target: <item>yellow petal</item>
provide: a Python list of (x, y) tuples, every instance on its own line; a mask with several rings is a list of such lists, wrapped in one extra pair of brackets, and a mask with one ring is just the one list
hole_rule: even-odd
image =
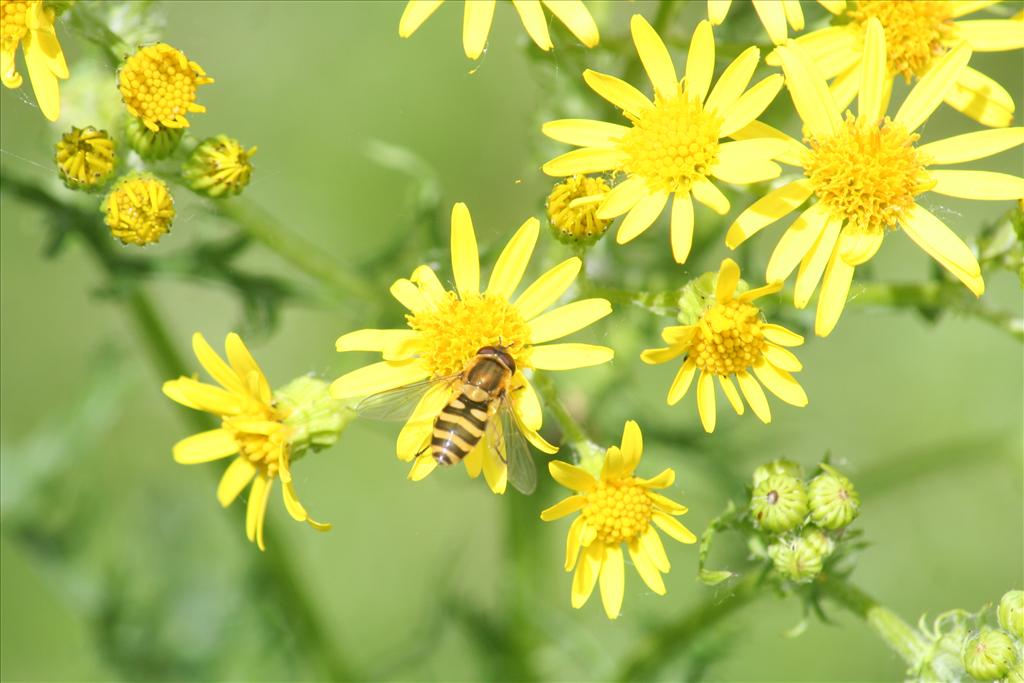
[(532, 320), (558, 300), (573, 283), (581, 268), (583, 262), (577, 257), (571, 257), (549, 270), (532, 283), (514, 302), (524, 320)]
[(201, 383), (191, 378), (183, 377), (174, 380), (169, 380), (163, 384), (162, 391), (169, 398), (182, 405), (195, 409), (220, 415), (231, 415), (238, 414), (242, 408), (242, 401), (241, 397), (214, 386)]
[(984, 282), (981, 275), (980, 267), (974, 255), (964, 242), (938, 218), (919, 205), (914, 205), (905, 216), (901, 226), (904, 232), (927, 253), (966, 285), (979, 298), (984, 291)]
[(678, 192), (674, 194), (671, 213), (670, 234), (671, 245), (673, 257), (676, 262), (681, 264), (686, 262), (692, 246), (694, 222), (694, 213), (692, 201), (688, 192)]
[(808, 399), (803, 389), (791, 374), (774, 366), (770, 363), (762, 363), (753, 368), (758, 380), (780, 399), (789, 404), (798, 407), (805, 407), (808, 403)]
[(687, 392), (694, 376), (696, 369), (696, 365), (692, 358), (687, 358), (676, 375), (671, 386), (670, 386), (667, 398), (667, 404), (671, 406), (676, 404)]
[(794, 354), (783, 347), (772, 344), (768, 344), (765, 349), (764, 354), (766, 360), (777, 368), (790, 372), (798, 372), (803, 368), (802, 364)]
[(960, 73), (952, 87), (945, 92), (944, 99), (950, 105), (983, 125), (994, 127), (1005, 127), (1012, 123), (1015, 106), (1012, 96), (997, 82), (967, 65)]
[(471, 59), (477, 59), (481, 55), (486, 44), (490, 29), (496, 4), (495, 0), (475, 0), (474, 2), (465, 2), (463, 29), (463, 45), (466, 56)]
[(775, 282), (753, 289), (745, 291), (737, 297), (737, 300), (744, 303), (748, 303), (760, 298), (776, 293), (782, 289), (783, 283), (779, 282)]
[(803, 154), (808, 150), (799, 142), (782, 132), (770, 126), (759, 121), (753, 121), (730, 135), (733, 139), (743, 140), (768, 137), (786, 142), (784, 153), (776, 154), (774, 158), (778, 161), (792, 166), (803, 167)]
[(227, 357), (232, 367), (239, 377), (248, 379), (249, 388), (251, 393), (265, 403), (269, 403), (271, 396), (271, 391), (265, 376), (239, 335), (233, 332), (227, 335), (225, 345)]
[(207, 462), (223, 458), (238, 453), (239, 447), (232, 433), (228, 430), (221, 428), (197, 433), (179, 441), (173, 446), (173, 459), (180, 464), (194, 464)]
[(633, 539), (628, 546), (630, 557), (637, 571), (646, 585), (655, 593), (659, 595), (664, 595), (666, 591), (661, 575), (658, 571), (653, 562), (646, 552), (641, 548), (639, 539)]
[[(47, 46), (48, 42), (56, 43), (55, 39), (44, 32), (34, 31), (29, 31), (22, 40), (23, 52), (32, 88), (41, 112), (49, 121), (56, 121), (60, 115), (60, 95), (58, 78), (51, 67), (51, 60), (47, 53)], [(57, 44), (58, 55), (60, 48)]]
[(965, 170), (934, 170), (929, 173), (936, 183), (931, 191), (948, 196), (980, 200), (1011, 200), (1024, 198), (1024, 178), (997, 172)]
[(666, 468), (654, 477), (645, 479), (643, 478), (637, 478), (635, 482), (639, 485), (649, 489), (662, 489), (672, 486), (675, 482), (675, 472), (670, 468)]
[(874, 231), (855, 229), (851, 223), (844, 231), (840, 238), (839, 245), (840, 256), (851, 266), (858, 266), (873, 258), (882, 244), (885, 234), (883, 230)]
[[(839, 111), (845, 111), (849, 109), (860, 88), (864, 73), (863, 64), (859, 62), (841, 73), (834, 79), (829, 87), (834, 103)], [(884, 82), (891, 84), (893, 78), (885, 77)]]
[(976, 52), (990, 52), (1014, 50), (1024, 48), (1024, 21), (1009, 19), (984, 19), (959, 21), (954, 23), (954, 37), (967, 41)]
[(698, 201), (720, 215), (724, 215), (729, 212), (730, 204), (728, 198), (713, 183), (706, 179), (702, 178), (694, 182), (691, 188), (692, 196)]
[(536, 392), (530, 381), (520, 372), (517, 376), (520, 383), (513, 393), (513, 405), (520, 422), (529, 429), (538, 430), (542, 425), (543, 419), (541, 406)]
[(411, 282), (418, 287), (423, 298), (427, 305), (435, 307), (443, 303), (447, 296), (447, 292), (440, 282), (436, 274), (431, 267), (424, 265), (420, 265), (414, 270), (410, 277)]
[(333, 382), (330, 389), (332, 397), (338, 399), (357, 398), (407, 385), (425, 379), (429, 376), (429, 372), (417, 358), (406, 361), (383, 361), (359, 368), (340, 377)]
[(542, 511), (539, 517), (544, 521), (551, 521), (559, 519), (579, 510), (583, 508), (586, 503), (586, 497), (581, 495), (573, 495)]
[(643, 450), (643, 441), (641, 431), (636, 421), (630, 420), (625, 422), (621, 443), (621, 450), (623, 461), (623, 471), (626, 476), (631, 475), (640, 461)]
[(534, 368), (544, 370), (568, 370), (596, 365), (610, 361), (614, 356), (614, 351), (609, 347), (580, 343), (561, 343), (533, 347), (530, 358), (530, 363)]
[(482, 468), (486, 483), (493, 493), (500, 495), (504, 494), (507, 488), (507, 465), (501, 458), (497, 452), (487, 444), (487, 439), (482, 439), (477, 448), (481, 449), (482, 455)]
[(773, 43), (778, 44), (785, 42), (788, 36), (786, 12), (782, 2), (775, 0), (753, 0), (752, 3), (755, 11), (760, 19)]
[(670, 194), (663, 190), (648, 195), (642, 199), (631, 209), (622, 222), (616, 235), (616, 243), (625, 244), (638, 236), (648, 229), (661, 214)]
[(800, 0), (782, 0), (785, 16), (789, 25), (793, 30), (798, 32), (803, 30), (805, 25), (803, 13), (802, 12)]
[(454, 205), (451, 220), (451, 244), (452, 266), (454, 278), (460, 297), (464, 299), (479, 293), (480, 285), (479, 255), (476, 238), (469, 210), (466, 204), (460, 202)]
[(630, 25), (632, 37), (640, 59), (650, 79), (656, 93), (663, 99), (672, 99), (679, 93), (679, 86), (677, 76), (669, 52), (657, 33), (642, 15), (634, 14), (631, 19)]
[(730, 404), (738, 416), (743, 414), (745, 409), (735, 386), (729, 377), (725, 376), (718, 376), (719, 383)]
[(713, 433), (716, 423), (716, 404), (713, 379), (712, 375), (706, 372), (702, 371), (697, 383), (697, 401), (698, 411), (702, 425), (707, 433)]
[(828, 222), (830, 217), (829, 210), (824, 203), (818, 202), (813, 204), (798, 217), (783, 235), (771, 256), (766, 271), (766, 280), (770, 282), (779, 282), (785, 280), (812, 248)]
[(396, 300), (413, 313), (417, 313), (421, 311), (430, 309), (432, 306), (431, 302), (427, 299), (420, 287), (408, 279), (400, 278), (393, 283), (389, 291)]
[(585, 518), (581, 515), (576, 518), (571, 525), (567, 534), (565, 561), (564, 566), (566, 572), (571, 571), (574, 567), (581, 548), (583, 532), (586, 525)]
[(699, 22), (692, 36), (685, 66), (685, 90), (687, 95), (701, 102), (705, 100), (713, 77), (715, 62), (715, 49), (713, 33), (711, 24), (716, 22), (712, 19), (711, 23), (705, 21)]
[(561, 338), (586, 327), (610, 314), (612, 310), (609, 302), (604, 299), (586, 299), (573, 302), (556, 308), (536, 318), (529, 323), (531, 331), (530, 339), (533, 344), (537, 344)]
[(673, 517), (656, 510), (653, 514), (653, 520), (655, 524), (671, 537), (677, 541), (686, 544), (692, 544), (696, 542), (696, 537), (692, 532)]
[(366, 351), (384, 352), (406, 344), (419, 338), (420, 334), (413, 330), (387, 329), (364, 329), (351, 332), (341, 336), (336, 341), (336, 348), (337, 352)]
[(733, 60), (718, 79), (705, 104), (705, 111), (717, 113), (723, 117), (729, 112), (748, 85), (759, 60), (760, 52), (758, 48), (751, 46)]
[(711, 24), (716, 26), (721, 24), (727, 16), (732, 0), (708, 0), (708, 17)]
[[(948, 3), (948, 10), (952, 18), (956, 18), (973, 13), (1002, 1), (1000, 0), (950, 0)], [(831, 0), (838, 3), (841, 0)]]
[(627, 158), (624, 152), (617, 148), (607, 148), (587, 147), (570, 151), (555, 158), (544, 164), (542, 169), (545, 174), (556, 177), (581, 174), (598, 173), (621, 168)]
[(399, 32), (400, 37), (407, 38), (411, 36), (431, 15), (435, 11), (441, 6), (443, 0), (410, 0), (407, 4), (400, 19)]
[(249, 540), (256, 542), (261, 551), (265, 549), (262, 539), (265, 513), (272, 482), (264, 474), (256, 476), (250, 489), (246, 515), (246, 533)]
[(854, 267), (848, 264), (841, 256), (838, 249), (834, 250), (826, 268), (819, 298), (815, 322), (815, 333), (819, 336), (827, 336), (831, 333), (838, 321), (844, 308), (852, 281)]
[(628, 212), (640, 201), (650, 195), (646, 180), (639, 176), (632, 176), (612, 187), (611, 191), (607, 194), (604, 201), (596, 212), (597, 217), (603, 219), (612, 219)]
[(596, 484), (596, 480), (587, 471), (563, 461), (555, 460), (551, 460), (548, 465), (549, 471), (553, 479), (560, 484), (565, 487), (578, 492), (585, 493), (593, 489)]
[(790, 42), (788, 46), (778, 48), (788, 88), (798, 113), (813, 137), (825, 137), (833, 135), (841, 128), (841, 120), (839, 111), (820, 71), (811, 59), (797, 44)]
[(740, 278), (740, 270), (738, 265), (731, 259), (727, 258), (722, 261), (716, 280), (715, 291), (716, 302), (723, 303), (732, 299)]
[(600, 474), (601, 480), (615, 480), (619, 479), (623, 476), (624, 462), (621, 449), (615, 446), (612, 446), (607, 449)]
[(648, 349), (641, 352), (641, 360), (645, 363), (653, 365), (665, 363), (676, 358), (687, 351), (686, 346), (674, 346), (672, 347), (667, 347)]
[(739, 387), (744, 397), (754, 413), (763, 423), (767, 424), (771, 422), (771, 415), (770, 408), (763, 390), (761, 386), (754, 377), (744, 370), (736, 374)]
[(735, 184), (748, 184), (767, 181), (778, 177), (781, 173), (781, 167), (772, 161), (770, 156), (775, 153), (784, 153), (784, 143), (766, 138), (728, 142), (722, 144), (719, 149), (718, 163), (711, 168), (712, 175), (719, 180)]
[(399, 459), (409, 462), (422, 453), (429, 443), (435, 420), (451, 397), (452, 389), (441, 382), (430, 388), (420, 399), (412, 413), (400, 431), (396, 443), (396, 454)]
[(955, 136), (920, 146), (917, 151), (931, 159), (930, 164), (954, 164), (984, 158), (1024, 144), (1024, 127), (983, 130)]
[(573, 607), (578, 609), (586, 603), (592, 593), (600, 573), (604, 555), (603, 550), (603, 545), (594, 543), (585, 548), (580, 558), (573, 580), (571, 591), (571, 603)]
[(884, 114), (888, 98), (885, 95), (887, 74), (885, 34), (882, 26), (876, 17), (871, 17), (866, 24), (864, 55), (861, 67), (861, 78), (858, 102), (858, 114), (872, 124), (878, 123)]
[(548, 137), (557, 141), (581, 147), (613, 147), (630, 129), (622, 125), (587, 119), (559, 119), (542, 124), (542, 133)]
[(720, 137), (726, 137), (745, 127), (762, 114), (773, 101), (784, 84), (784, 78), (779, 74), (772, 74), (756, 84), (740, 96), (726, 114), (719, 132)]
[(670, 571), (671, 566), (659, 535), (653, 526), (648, 525), (647, 529), (639, 537), (640, 546), (648, 556), (659, 571), (664, 573)]
[(243, 455), (232, 461), (220, 479), (217, 490), (217, 498), (222, 507), (228, 507), (252, 480), (257, 471), (257, 467)]
[(600, 96), (623, 111), (636, 117), (647, 110), (653, 108), (653, 104), (644, 94), (628, 83), (613, 76), (587, 69), (583, 74), (585, 82)]
[(927, 119), (942, 102), (947, 92), (956, 82), (970, 59), (972, 52), (967, 43), (961, 43), (934, 62), (926, 75), (921, 78), (907, 96), (893, 120), (904, 126), (908, 132), (913, 132)]
[(513, 6), (516, 10), (525, 29), (536, 45), (545, 51), (552, 49), (553, 45), (549, 33), (540, 0), (512, 0)]
[[(814, 62), (823, 78), (831, 79), (847, 71), (862, 59), (862, 31), (853, 23), (823, 28), (800, 37), (794, 41)], [(782, 65), (778, 48), (766, 56), (765, 63), (772, 66)]]
[(602, 604), (609, 619), (617, 619), (620, 613), (624, 594), (624, 565), (623, 554), (620, 546), (604, 546), (604, 559), (600, 571), (600, 584)]
[(800, 179), (786, 184), (770, 192), (761, 198), (739, 215), (730, 227), (726, 237), (726, 245), (734, 249), (763, 228), (785, 216), (801, 205), (812, 194), (813, 190), (809, 179)]
[(544, 4), (566, 27), (582, 43), (589, 48), (595, 47), (599, 42), (599, 31), (597, 25), (589, 11), (581, 0), (543, 0)]
[(847, 2), (844, 0), (817, 0), (819, 4), (832, 14), (839, 15), (845, 11)]
[(768, 323), (764, 325), (763, 330), (765, 338), (768, 341), (781, 346), (792, 347), (799, 346), (804, 343), (804, 338), (800, 335), (795, 333), (780, 325)]
[(192, 338), (193, 351), (200, 363), (210, 376), (226, 389), (234, 393), (247, 394), (248, 390), (234, 370), (212, 349), (201, 333), (195, 332)]
[(417, 457), (409, 471), (406, 477), (411, 481), (420, 481), (427, 477), (437, 468), (438, 464), (436, 460), (430, 452), (426, 452)]
[(814, 245), (801, 262), (796, 281), (794, 293), (794, 305), (799, 309), (806, 307), (823, 274), (835, 248), (843, 222), (843, 218), (831, 217)]
[(508, 299), (519, 285), (533, 252), (539, 233), (539, 222), (534, 218), (528, 218), (518, 230), (503, 250), (494, 267), (487, 289), (486, 294)]
[(687, 512), (688, 508), (652, 490), (648, 490), (647, 495), (653, 503), (664, 511), (674, 515), (681, 515)]

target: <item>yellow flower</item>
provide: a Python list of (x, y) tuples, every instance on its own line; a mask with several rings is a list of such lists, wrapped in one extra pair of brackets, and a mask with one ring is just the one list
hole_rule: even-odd
[(596, 217), (596, 210), (609, 190), (607, 183), (600, 177), (577, 175), (555, 185), (548, 197), (546, 204), (548, 218), (555, 238), (564, 243), (575, 245), (590, 245), (596, 242), (606, 231), (610, 221)]
[(725, 242), (733, 249), (752, 235), (801, 206), (812, 194), (816, 199), (785, 232), (768, 263), (766, 280), (781, 283), (799, 266), (794, 301), (798, 309), (806, 306), (824, 273), (815, 322), (815, 332), (822, 337), (832, 332), (843, 310), (856, 267), (874, 257), (888, 231), (899, 228), (979, 297), (985, 291), (980, 267), (969, 247), (944, 223), (917, 202), (917, 197), (928, 190), (947, 196), (984, 200), (1013, 200), (1024, 196), (1024, 179), (1002, 173), (968, 170), (931, 169), (931, 165), (947, 165), (983, 158), (1024, 143), (1024, 128), (984, 130), (916, 146), (919, 128), (955, 86), (972, 53), (965, 42), (943, 55), (914, 87), (892, 119), (886, 117), (890, 81), (886, 69), (886, 38), (879, 22), (872, 18), (867, 25), (857, 116), (841, 117), (840, 110), (813, 58), (795, 41), (778, 49), (789, 89), (809, 140), (809, 148), (762, 123), (760, 128), (791, 146), (779, 161), (803, 168), (805, 177), (772, 191), (744, 211), (730, 228)]
[(771, 412), (761, 384), (782, 401), (798, 407), (807, 406), (808, 400), (803, 388), (790, 373), (803, 369), (800, 361), (784, 347), (800, 346), (804, 341), (801, 336), (781, 326), (764, 322), (760, 309), (751, 302), (781, 289), (781, 282), (736, 294), (741, 272), (732, 259), (724, 259), (718, 273), (714, 297), (694, 324), (668, 327), (661, 334), (668, 347), (644, 350), (640, 357), (648, 364), (661, 364), (685, 354), (685, 360), (668, 390), (667, 403), (674, 406), (687, 393), (696, 372), (701, 370), (697, 382), (697, 404), (702, 425), (707, 432), (713, 432), (716, 424), (715, 375), (731, 407), (741, 416), (744, 412), (744, 404), (731, 378), (735, 377), (743, 396), (757, 417), (766, 424), (771, 421)]
[(22, 83), (22, 76), (16, 71), (15, 52), (21, 42), (34, 94), (41, 111), (48, 120), (56, 121), (60, 114), (60, 96), (58, 79), (67, 79), (70, 74), (54, 28), (55, 12), (45, 7), (43, 0), (0, 0), (0, 81), (8, 88), (18, 88)]
[(600, 218), (611, 219), (627, 213), (615, 237), (619, 245), (628, 242), (647, 230), (662, 212), (670, 196), (674, 196), (671, 212), (671, 246), (676, 262), (684, 263), (689, 253), (693, 234), (693, 197), (721, 215), (729, 211), (729, 201), (709, 178), (739, 184), (759, 182), (778, 177), (782, 169), (770, 159), (783, 150), (778, 140), (767, 138), (719, 142), (750, 125), (768, 106), (782, 86), (782, 75), (774, 74), (746, 89), (760, 57), (757, 47), (750, 47), (732, 62), (711, 90), (715, 61), (715, 46), (710, 22), (701, 21), (693, 36), (681, 85), (668, 51), (654, 29), (638, 14), (631, 21), (632, 36), (642, 62), (655, 89), (654, 103), (632, 86), (612, 76), (589, 70), (584, 72), (584, 79), (597, 93), (622, 110), (632, 126), (582, 119), (557, 120), (543, 124), (543, 133), (556, 140), (581, 147), (547, 162), (542, 169), (549, 175), (558, 176), (615, 171), (629, 176), (613, 188), (596, 214)]
[(98, 130), (90, 126), (83, 129), (74, 127), (60, 139), (56, 145), (55, 159), (60, 177), (70, 189), (86, 188), (94, 188), (104, 184), (113, 172), (115, 164), (115, 147), (114, 142), (105, 130)]
[(188, 60), (184, 53), (165, 43), (158, 43), (141, 48), (126, 61), (118, 73), (118, 86), (128, 112), (139, 119), (153, 132), (157, 132), (162, 128), (184, 128), (190, 126), (185, 114), (206, 112), (206, 107), (195, 103), (197, 86), (214, 82), (196, 62)]
[[(524, 370), (567, 370), (605, 363), (614, 356), (608, 347), (577, 343), (543, 344), (578, 331), (612, 312), (607, 299), (585, 299), (566, 304), (544, 313), (571, 287), (583, 264), (579, 258), (569, 258), (546, 272), (514, 299), (539, 235), (539, 222), (531, 217), (518, 230), (498, 258), (486, 289), (480, 291), (480, 271), (476, 238), (468, 207), (460, 202), (453, 207), (451, 223), (452, 269), (457, 292), (446, 291), (430, 266), (420, 265), (408, 279), (399, 279), (391, 286), (391, 294), (410, 311), (406, 316), (409, 329), (376, 330), (366, 329), (345, 334), (336, 341), (337, 351), (380, 351), (384, 360), (343, 375), (332, 384), (331, 392), (335, 399), (357, 398), (426, 380), (452, 376), (462, 372), (481, 347), (500, 344), (508, 348), (517, 368), (510, 391), (512, 406), (528, 440), (541, 451), (552, 453), (558, 451), (537, 433), (543, 423), (540, 401)], [(415, 481), (424, 478), (435, 468), (436, 462), (426, 449), (434, 421), (451, 396), (452, 388), (441, 382), (427, 390), (398, 436), (396, 451), (402, 461), (416, 460), (408, 476)], [(469, 476), (476, 478), (482, 470), (488, 484), (495, 493), (505, 492), (508, 468), (499, 456), (487, 449), (484, 438), (464, 460)]]
[[(784, 43), (788, 37), (787, 23), (796, 33), (804, 29), (804, 18), (799, 0), (750, 0), (755, 11), (773, 43), (778, 44)], [(728, 13), (733, 0), (708, 0), (708, 17), (711, 23), (716, 26), (722, 24)], [(845, 7), (845, 0), (816, 0), (824, 7), (834, 14), (840, 14)]]
[[(553, 48), (543, 11), (542, 4), (557, 18), (587, 47), (595, 47), (599, 41), (598, 26), (581, 0), (512, 0), (512, 5), (516, 10), (525, 29), (536, 45), (546, 52)], [(478, 59), (485, 48), (496, 5), (496, 0), (465, 0), (463, 31), (463, 45), (466, 56), (471, 59)], [(400, 20), (399, 35), (403, 38), (408, 38), (439, 8), (444, 0), (409, 0)]]
[[(882, 25), (888, 50), (885, 58), (882, 96), (887, 102), (895, 76), (902, 75), (908, 84), (935, 69), (942, 56), (965, 40), (975, 52), (995, 52), (1024, 48), (1024, 22), (1020, 18), (967, 20), (960, 18), (993, 4), (998, 0), (963, 2), (948, 0), (859, 0), (838, 14), (849, 22), (808, 33), (796, 40), (825, 79), (834, 79), (831, 86), (832, 95), (840, 111), (847, 107), (863, 85), (865, 68), (874, 69), (875, 65), (864, 60), (866, 36), (870, 19), (877, 19)], [(1011, 125), (1015, 108), (1012, 96), (993, 79), (970, 67), (964, 67), (954, 77), (943, 98), (951, 106), (985, 126), (1000, 127)], [(769, 64), (780, 65), (779, 55), (774, 53), (767, 60)]]
[(149, 174), (127, 175), (118, 181), (106, 196), (100, 208), (105, 214), (105, 223), (110, 228), (112, 235), (125, 244), (135, 244), (141, 246), (158, 242), (161, 237), (169, 231), (175, 214), (172, 196), (169, 189), (164, 181)]
[(616, 619), (620, 613), (624, 592), (624, 562), (622, 544), (626, 544), (631, 560), (646, 585), (659, 596), (667, 592), (661, 576), (670, 570), (670, 564), (655, 525), (677, 541), (688, 544), (696, 543), (696, 536), (673, 516), (687, 513), (687, 508), (652, 490), (673, 486), (675, 471), (667, 468), (654, 478), (643, 479), (633, 475), (642, 455), (642, 434), (636, 422), (626, 421), (620, 447), (611, 446), (607, 451), (598, 479), (584, 469), (558, 460), (549, 463), (550, 474), (558, 483), (578, 493), (541, 512), (541, 520), (552, 521), (577, 511), (581, 512), (569, 528), (566, 548), (565, 571), (575, 570), (571, 591), (571, 605), (578, 609), (586, 603), (599, 579), (603, 606), (609, 619)]
[(277, 407), (267, 379), (239, 336), (231, 332), (226, 339), (227, 364), (212, 348), (198, 331), (192, 338), (193, 349), (202, 366), (220, 386), (206, 384), (188, 376), (165, 382), (162, 388), (164, 395), (182, 405), (222, 417), (221, 428), (195, 434), (180, 441), (173, 448), (173, 459), (180, 464), (198, 464), (237, 455), (223, 474), (217, 490), (217, 499), (224, 508), (230, 505), (251, 482), (247, 505), (246, 532), (248, 539), (264, 550), (263, 531), (267, 502), (275, 480), (280, 477), (283, 485), (283, 500), (288, 513), (297, 521), (306, 522), (319, 531), (330, 530), (330, 525), (313, 520), (297, 498), (290, 470), (290, 427), (286, 422), (288, 412)]

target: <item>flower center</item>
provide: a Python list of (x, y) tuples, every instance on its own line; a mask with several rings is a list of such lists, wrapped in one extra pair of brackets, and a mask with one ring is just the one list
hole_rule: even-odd
[(810, 140), (811, 151), (804, 160), (804, 169), (819, 200), (825, 202), (834, 215), (840, 216), (863, 229), (875, 232), (896, 226), (902, 216), (914, 203), (914, 197), (926, 189), (925, 157), (912, 146), (919, 136), (909, 133), (900, 125), (887, 118), (880, 127), (854, 118), (849, 112), (841, 132), (829, 137)]
[(849, 13), (850, 17), (862, 26), (872, 17), (877, 18), (884, 29), (887, 57), (887, 65), (890, 75), (902, 74), (908, 83), (914, 75), (922, 76), (933, 59), (946, 51), (941, 42), (952, 29), (950, 2), (943, 0), (858, 0), (856, 9)]
[(29, 3), (24, 0), (0, 0), (0, 48), (4, 52), (13, 52), (16, 48), (18, 43), (27, 32), (26, 17)]
[(562, 241), (573, 243), (587, 243), (603, 235), (611, 221), (597, 218), (596, 213), (601, 201), (610, 190), (603, 178), (581, 175), (568, 177), (554, 187), (547, 200), (547, 213), (551, 224), (557, 232), (556, 236)]
[(152, 177), (136, 177), (123, 180), (116, 185), (104, 201), (105, 221), (115, 237), (126, 243), (141, 245), (157, 242), (163, 234), (168, 232), (175, 213), (172, 199), (165, 182)]
[(503, 298), (487, 295), (473, 295), (461, 300), (453, 292), (447, 292), (445, 297), (435, 308), (406, 316), (410, 327), (422, 333), (419, 355), (428, 365), (434, 377), (445, 377), (461, 373), (480, 348), (500, 344), (508, 348), (519, 369), (529, 360), (526, 347), (530, 340), (529, 327), (517, 309)]
[[(267, 405), (251, 413), (223, 419), (222, 427), (231, 431), (240, 449), (239, 453), (255, 465), (261, 467), (271, 478), (277, 474), (280, 464), (280, 459), (288, 448), (289, 427), (280, 422), (280, 416), (277, 411)], [(254, 421), (265, 423), (273, 422), (274, 426), (263, 431), (251, 431), (251, 426)]]
[(732, 300), (725, 303), (716, 303), (705, 311), (698, 322), (698, 331), (691, 345), (689, 354), (701, 371), (721, 376), (727, 376), (742, 371), (759, 363), (762, 359), (766, 344), (763, 334), (763, 322), (758, 308), (750, 304)]
[(141, 120), (152, 130), (157, 131), (160, 125), (171, 128), (188, 127), (186, 112), (204, 110), (195, 104), (197, 86), (212, 82), (199, 65), (188, 60), (182, 52), (164, 43), (157, 43), (140, 49), (126, 61), (119, 73), (119, 89), (128, 111)]
[(687, 190), (693, 182), (706, 176), (717, 160), (719, 134), (721, 119), (702, 110), (702, 103), (683, 94), (668, 100), (658, 99), (654, 108), (646, 110), (633, 122), (633, 126), (618, 144), (628, 157), (623, 169), (629, 174), (643, 177), (652, 191), (664, 190), (671, 192)]
[(609, 545), (615, 545), (635, 538), (646, 530), (652, 517), (653, 505), (644, 487), (637, 484), (635, 476), (619, 481), (599, 481), (595, 488), (585, 495), (587, 501), (582, 513), (588, 525), (596, 530), (598, 540)]

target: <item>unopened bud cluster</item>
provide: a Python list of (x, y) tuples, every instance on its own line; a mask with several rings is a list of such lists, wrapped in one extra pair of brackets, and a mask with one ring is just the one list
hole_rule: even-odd
[(332, 398), (329, 393), (329, 386), (325, 381), (302, 375), (274, 393), (275, 406), (288, 416), (283, 422), (290, 427), (288, 439), (291, 457), (294, 461), (308, 450), (317, 451), (335, 444), (341, 433), (355, 415), (354, 411), (348, 409), (343, 401)]
[(801, 466), (788, 460), (776, 460), (759, 467), (754, 472), (749, 511), (754, 526), (765, 533), (768, 543), (767, 553), (777, 573), (784, 578), (798, 583), (810, 581), (820, 573), (826, 560), (832, 555), (843, 530), (855, 519), (859, 511), (859, 497), (849, 479), (827, 464), (821, 464), (821, 473), (806, 482)]

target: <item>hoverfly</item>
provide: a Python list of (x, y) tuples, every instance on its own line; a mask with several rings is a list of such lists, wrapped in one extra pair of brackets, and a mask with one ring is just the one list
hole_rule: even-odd
[(448, 402), (434, 420), (430, 442), (417, 456), (429, 449), (438, 465), (447, 466), (460, 462), (484, 439), (488, 458), (493, 451), (507, 466), (508, 482), (523, 494), (529, 495), (535, 490), (537, 481), (536, 469), (519, 421), (510, 401), (511, 382), (516, 370), (516, 364), (507, 347), (500, 345), (481, 347), (462, 372), (451, 376), (431, 379), (375, 394), (363, 399), (356, 407), (356, 412), (363, 417), (386, 420), (404, 420), (411, 414), (422, 396), (433, 386), (445, 384), (454, 389)]

